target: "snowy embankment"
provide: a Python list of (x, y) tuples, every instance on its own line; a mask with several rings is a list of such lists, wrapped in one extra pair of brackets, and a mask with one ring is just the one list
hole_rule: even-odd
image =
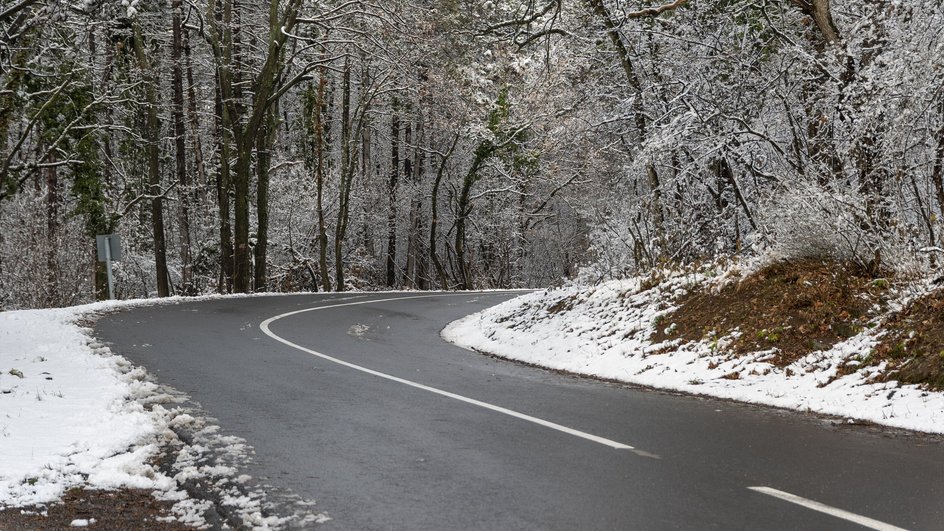
[(103, 355), (102, 346), (93, 343), (76, 322), (83, 314), (73, 309), (0, 312), (0, 447), (0, 504), (29, 505), (58, 499), (68, 487), (86, 484), (95, 487), (115, 487), (124, 486), (167, 490), (172, 482), (169, 478), (151, 477), (138, 468), (147, 455), (156, 452), (152, 445), (137, 447), (137, 443), (154, 438), (161, 423), (155, 411), (147, 411), (134, 398), (151, 392), (152, 385), (145, 382), (119, 357)]
[(706, 281), (702, 277), (679, 276), (652, 287), (638, 279), (608, 282), (592, 288), (572, 287), (534, 292), (449, 324), (442, 332), (444, 339), (466, 348), (561, 371), (658, 388), (837, 416), (895, 427), (934, 433), (944, 433), (944, 393), (932, 392), (894, 382), (872, 383), (871, 378), (884, 367), (857, 368), (857, 358), (866, 356), (876, 341), (876, 331), (866, 331), (827, 350), (815, 352), (782, 369), (767, 361), (773, 357), (771, 350), (738, 357), (725, 352), (726, 338), (683, 344), (677, 341), (657, 344), (650, 340), (657, 326), (671, 326), (664, 318), (672, 312), (671, 301), (688, 287)]
[[(240, 473), (251, 451), (239, 438), (226, 437), (199, 412), (186, 404), (188, 398), (149, 380), (147, 374), (93, 339), (80, 322), (101, 312), (138, 305), (159, 303), (154, 301), (128, 301), (116, 303), (100, 303), (73, 308), (0, 312), (0, 508), (25, 507), (35, 508), (58, 501), (69, 488), (151, 490), (157, 499), (172, 503), (170, 518), (197, 528), (209, 526), (204, 516), (217, 505), (246, 527), (274, 527), (325, 520), (324, 516), (305, 510), (286, 517), (266, 516), (264, 489), (245, 485), (251, 478)], [(194, 499), (188, 490), (198, 483), (211, 490)], [(185, 299), (164, 299), (160, 304), (177, 303)], [(180, 441), (179, 433), (186, 433), (190, 444)]]

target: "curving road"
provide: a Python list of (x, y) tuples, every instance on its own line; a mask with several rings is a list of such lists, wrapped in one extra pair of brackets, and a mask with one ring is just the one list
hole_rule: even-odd
[(413, 293), (286, 296), (220, 300), (138, 308), (101, 318), (95, 328), (99, 338), (111, 343), (114, 351), (149, 369), (162, 382), (189, 394), (217, 419), (226, 432), (245, 438), (257, 451), (252, 474), (318, 502), (318, 508), (332, 517), (325, 529), (829, 529), (944, 529), (944, 444), (940, 439), (857, 427), (842, 427), (818, 418), (715, 400), (687, 397), (571, 377), (482, 356), (444, 343), (438, 333), (448, 322), (515, 296), (508, 293), (426, 295)]

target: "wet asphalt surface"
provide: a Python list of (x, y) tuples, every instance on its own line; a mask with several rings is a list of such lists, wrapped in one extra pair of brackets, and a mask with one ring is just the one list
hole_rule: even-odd
[[(218, 421), (225, 433), (245, 438), (257, 451), (250, 474), (317, 502), (317, 509), (333, 518), (324, 529), (495, 529), (863, 529), (855, 524), (747, 489), (753, 486), (767, 486), (907, 529), (944, 530), (944, 443), (940, 438), (851, 426), (816, 417), (710, 399), (682, 396), (569, 376), (495, 359), (452, 346), (438, 336), (450, 321), (513, 297), (505, 292), (428, 297), (414, 292), (405, 300), (378, 302), (398, 294), (354, 294), (285, 296), (218, 300), (136, 308), (103, 317), (95, 324), (96, 336), (111, 344), (112, 350), (153, 373), (161, 383), (186, 392)], [(273, 322), (271, 331), (288, 341), (353, 364), (630, 445), (642, 452), (619, 450), (526, 421), (343, 366), (277, 342), (258, 328), (262, 321), (294, 310), (352, 302), (370, 302), (297, 314)]]

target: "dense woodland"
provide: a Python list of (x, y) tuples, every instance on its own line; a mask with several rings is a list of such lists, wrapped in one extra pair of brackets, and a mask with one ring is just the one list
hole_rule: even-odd
[(334, 0), (3, 0), (0, 4), (0, 309), (70, 305), (106, 297), (104, 266), (96, 258), (95, 235), (121, 234), (125, 258), (115, 266), (119, 298), (237, 292), (368, 289), (466, 289), (544, 286), (579, 277), (588, 282), (740, 254), (849, 259), (874, 272), (901, 270), (930, 274), (937, 266), (944, 230), (944, 8), (938, 0), (387, 0), (371, 2)]

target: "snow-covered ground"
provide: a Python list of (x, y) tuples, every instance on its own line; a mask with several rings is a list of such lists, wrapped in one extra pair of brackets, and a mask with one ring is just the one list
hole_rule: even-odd
[[(216, 502), (238, 516), (244, 526), (265, 528), (323, 520), (305, 501), (293, 500), (299, 511), (288, 517), (264, 517), (267, 502), (261, 488), (246, 486), (251, 478), (239, 472), (250, 451), (241, 439), (220, 435), (219, 429), (185, 403), (187, 398), (148, 379), (146, 373), (94, 340), (81, 322), (97, 313), (156, 301), (125, 301), (61, 309), (0, 312), (0, 508), (36, 506), (55, 502), (71, 487), (102, 489), (132, 488), (152, 490), (158, 499), (172, 501), (175, 519), (195, 527), (208, 526), (203, 514)], [(214, 501), (192, 498), (184, 486), (199, 482), (212, 486)], [(170, 448), (174, 449), (171, 466), (158, 466), (155, 458)], [(185, 431), (192, 443), (184, 444), (176, 435)], [(163, 304), (179, 303), (184, 299), (164, 299)]]
[(148, 392), (148, 386), (121, 358), (103, 355), (101, 346), (94, 344), (76, 322), (83, 314), (73, 309), (0, 312), (0, 447), (0, 503), (19, 505), (41, 503), (57, 499), (68, 487), (84, 483), (87, 476), (89, 485), (105, 487), (125, 485), (157, 489), (169, 489), (167, 478), (150, 478), (134, 468), (135, 462), (142, 463), (154, 449), (146, 445), (127, 453), (136, 443), (153, 438), (160, 424), (154, 413), (146, 410), (132, 398)]
[(725, 354), (725, 338), (690, 344), (653, 344), (649, 338), (657, 326), (672, 326), (663, 318), (673, 310), (669, 301), (688, 285), (705, 281), (701, 276), (678, 276), (651, 288), (638, 279), (608, 282), (592, 288), (568, 287), (531, 293), (449, 324), (443, 331), (443, 337), (459, 346), (557, 370), (659, 388), (868, 421), (889, 426), (934, 433), (944, 433), (944, 393), (924, 391), (916, 386), (901, 385), (897, 382), (870, 383), (869, 377), (884, 367), (859, 368), (846, 376), (835, 378), (840, 368), (858, 368), (858, 357), (864, 357), (876, 342), (875, 331), (867, 331), (826, 351), (813, 353), (782, 370), (768, 362), (772, 352), (760, 352), (742, 358)]

